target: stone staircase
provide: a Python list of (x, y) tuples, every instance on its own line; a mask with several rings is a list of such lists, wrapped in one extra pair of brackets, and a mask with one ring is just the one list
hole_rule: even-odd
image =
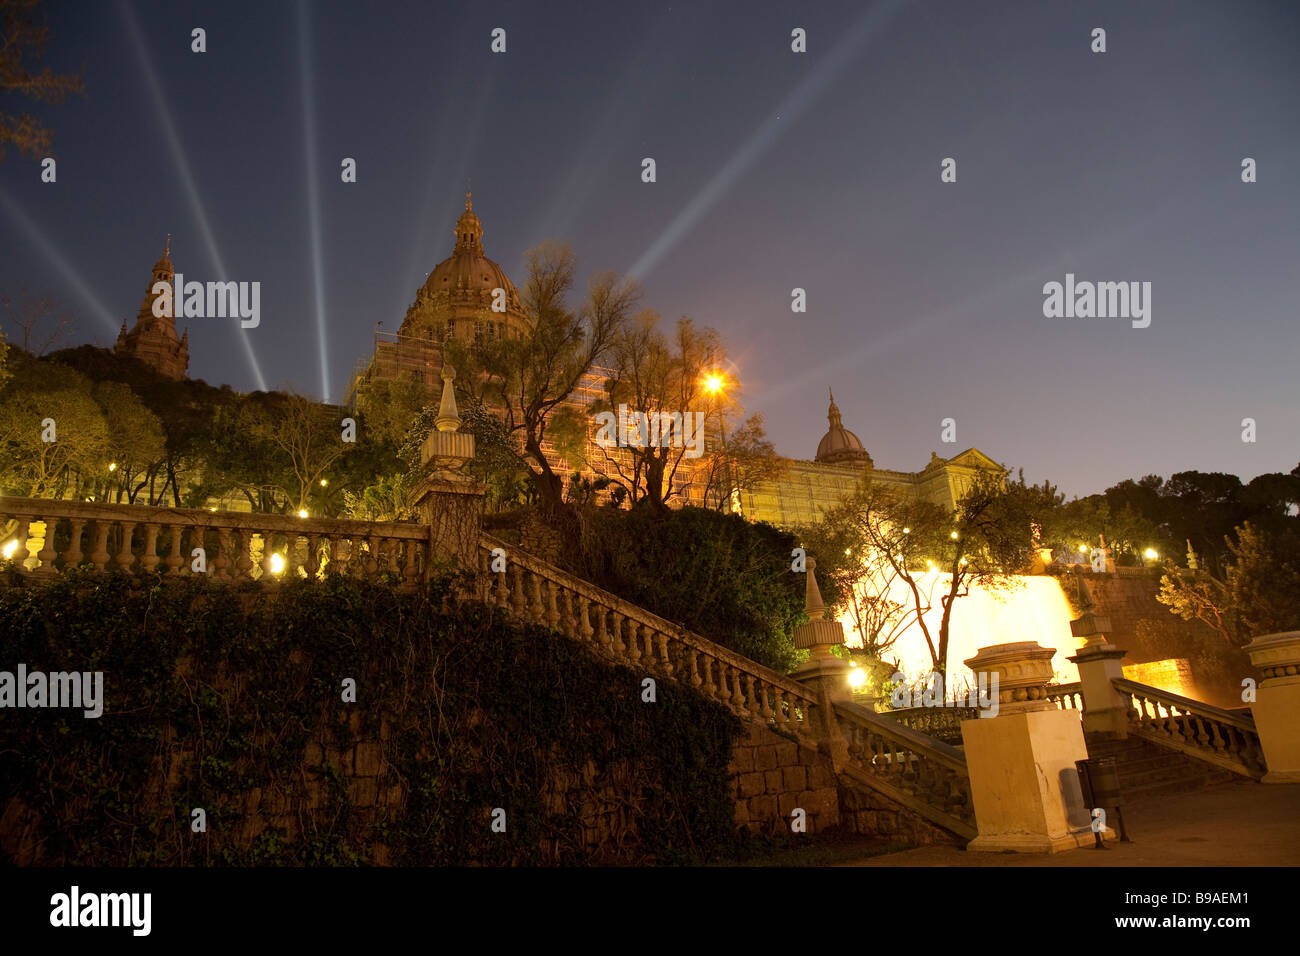
[(1240, 775), (1135, 736), (1119, 739), (1101, 734), (1086, 734), (1085, 740), (1090, 758), (1114, 757), (1125, 801), (1134, 803), (1196, 790), (1223, 783), (1244, 780)]

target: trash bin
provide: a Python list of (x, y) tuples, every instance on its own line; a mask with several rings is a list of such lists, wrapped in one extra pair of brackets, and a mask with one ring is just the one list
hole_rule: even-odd
[[(1107, 811), (1114, 811), (1122, 842), (1131, 842), (1127, 835), (1122, 815), (1124, 799), (1114, 758), (1108, 756), (1075, 761), (1086, 808), (1091, 816), (1091, 809), (1099, 807)], [(1097, 847), (1102, 845), (1099, 833)]]

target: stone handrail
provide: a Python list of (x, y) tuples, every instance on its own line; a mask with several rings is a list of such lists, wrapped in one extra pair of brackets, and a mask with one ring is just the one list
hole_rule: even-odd
[(849, 760), (843, 769), (847, 775), (874, 788), (940, 826), (967, 839), (973, 839), (977, 834), (970, 780), (964, 755), (956, 748), (857, 704), (840, 703), (835, 705), (835, 717), (848, 745)]
[[(522, 620), (554, 629), (573, 639), (591, 644), (602, 654), (630, 666), (641, 667), (682, 680), (744, 717), (765, 722), (815, 748), (818, 739), (812, 722), (820, 705), (815, 695), (803, 685), (643, 609), (484, 533), (480, 539), (479, 568), (483, 600)], [(505, 571), (491, 572), (494, 549), (502, 549), (506, 554)]]
[[(721, 702), (743, 717), (764, 722), (814, 748), (823, 734), (819, 699), (801, 684), (645, 610), (484, 533), (480, 539), (481, 599), (516, 616), (593, 645), (599, 652), (621, 662), (683, 679), (706, 695)], [(848, 744), (849, 762), (843, 769), (852, 777), (941, 826), (968, 839), (976, 835), (969, 779), (964, 758), (957, 749), (854, 705), (835, 704), (834, 717)], [(494, 548), (506, 555), (505, 571), (491, 572)]]
[(1235, 773), (1258, 780), (1268, 771), (1253, 719), (1235, 713), (1127, 679), (1117, 678), (1111, 682), (1118, 692), (1128, 697), (1132, 706), (1129, 719), (1131, 732), (1166, 747), (1177, 750)]
[(387, 572), (402, 586), (415, 586), (426, 580), (431, 568), (429, 527), (421, 524), (293, 517), (277, 515), (11, 497), (0, 497), (0, 551), (11, 549), (12, 567), (40, 578), (85, 565), (101, 570), (191, 575), (195, 549), (203, 549), (208, 576), (218, 581), (281, 580), (287, 575), (319, 576), (329, 569), (372, 581)]
[(1080, 681), (1071, 683), (1048, 685), (1046, 689), (1046, 699), (1052, 701), (1058, 709), (1082, 712), (1083, 708), (1082, 686)]
[(979, 708), (967, 706), (940, 706), (926, 707), (922, 706), (881, 712), (881, 716), (946, 743), (961, 742), (961, 721), (978, 718)]

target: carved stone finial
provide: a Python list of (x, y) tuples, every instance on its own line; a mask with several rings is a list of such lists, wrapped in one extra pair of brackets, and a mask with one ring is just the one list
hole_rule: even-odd
[(459, 416), (454, 393), (454, 387), (455, 369), (449, 364), (444, 364), (441, 374), (443, 389), (439, 409), (439, 413), (434, 423), (436, 429), (441, 432), (453, 432), (458, 430), (462, 422)]

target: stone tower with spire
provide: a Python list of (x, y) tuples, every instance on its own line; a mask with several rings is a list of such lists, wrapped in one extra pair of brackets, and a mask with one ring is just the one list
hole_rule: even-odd
[(165, 378), (178, 381), (185, 378), (188, 366), (188, 329), (178, 338), (173, 315), (158, 316), (154, 315), (154, 303), (157, 297), (153, 289), (158, 282), (173, 285), (175, 272), (170, 257), (170, 236), (168, 236), (163, 256), (153, 265), (152, 275), (133, 328), (128, 330), (125, 320), (114, 348), (115, 353), (137, 359)]

